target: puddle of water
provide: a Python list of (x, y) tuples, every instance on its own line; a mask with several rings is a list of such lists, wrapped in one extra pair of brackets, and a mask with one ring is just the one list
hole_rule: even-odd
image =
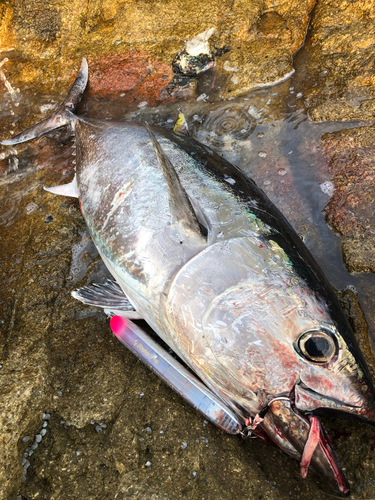
[[(298, 75), (278, 85), (255, 91), (245, 97), (219, 102), (211, 102), (216, 92), (220, 92), (220, 86), (212, 86), (213, 74), (199, 87), (204, 98), (150, 108), (133, 105), (126, 98), (106, 99), (85, 95), (78, 114), (106, 120), (148, 121), (166, 128), (172, 129), (178, 113), (178, 108), (182, 108), (188, 122), (191, 135), (214, 150), (239, 167), (257, 183), (284, 214), (310, 250), (335, 288), (340, 289), (350, 286), (357, 290), (360, 303), (368, 320), (371, 339), (375, 344), (375, 322), (371, 312), (375, 309), (375, 280), (372, 274), (348, 274), (342, 259), (341, 240), (325, 223), (323, 210), (329, 199), (330, 187), (330, 174), (320, 156), (320, 142), (323, 134), (361, 125), (361, 123), (314, 123), (309, 120), (303, 99), (303, 88)], [(17, 101), (6, 95), (1, 97), (0, 107), (1, 135), (9, 135), (7, 131), (14, 129), (21, 117), (33, 116), (35, 122), (46, 116), (57, 102), (61, 102), (64, 97), (24, 95), (18, 94)], [(0, 160), (3, 170), (17, 163), (17, 172), (8, 174), (9, 180), (35, 163), (36, 154), (31, 145), (18, 146), (17, 162), (11, 150), (0, 151), (5, 156), (10, 155), (9, 159)], [(4, 195), (0, 216), (0, 224), (11, 224), (14, 213), (24, 194), (17, 192), (17, 183), (13, 183)], [(61, 179), (73, 170), (68, 167), (69, 145), (66, 130), (59, 139), (60, 131), (48, 135), (55, 143), (53, 163), (59, 165), (59, 140), (61, 148)], [(84, 276), (86, 266), (81, 263), (74, 279), (74, 283)], [(25, 209), (25, 216), (31, 208), (30, 203)]]

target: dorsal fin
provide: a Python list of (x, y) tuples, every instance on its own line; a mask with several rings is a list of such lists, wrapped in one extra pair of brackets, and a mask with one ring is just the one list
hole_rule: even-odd
[(157, 157), (162, 171), (167, 184), (169, 196), (169, 204), (172, 216), (178, 222), (185, 233), (190, 234), (192, 233), (197, 235), (205, 241), (206, 239), (204, 235), (187, 193), (182, 185), (173, 165), (163, 150), (150, 128), (149, 124), (145, 121), (144, 125), (149, 134)]
[(75, 111), (80, 101), (88, 81), (88, 65), (86, 59), (83, 58), (79, 73), (69, 91), (67, 96), (62, 104), (47, 118), (9, 139), (0, 141), (0, 144), (5, 145), (12, 145), (28, 141), (50, 131), (61, 127), (68, 124), (72, 119), (73, 115), (71, 113)]

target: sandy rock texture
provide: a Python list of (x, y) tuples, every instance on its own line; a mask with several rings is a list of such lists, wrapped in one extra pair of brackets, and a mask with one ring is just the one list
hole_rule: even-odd
[[(73, 175), (72, 144), (68, 130), (60, 130), (17, 148), (18, 169), (1, 176), (0, 195), (2, 199), (0, 234), (4, 249), (0, 256), (0, 279), (2, 283), (0, 337), (0, 436), (3, 452), (0, 456), (0, 498), (6, 500), (55, 500), (122, 498), (175, 500), (181, 498), (225, 499), (325, 499), (331, 492), (311, 472), (305, 481), (300, 477), (298, 463), (266, 443), (228, 436), (207, 422), (135, 359), (111, 334), (106, 316), (97, 309), (82, 305), (71, 297), (70, 292), (93, 281), (104, 281), (107, 274), (87, 234), (77, 202), (45, 192), (43, 186), (68, 182)], [(365, 425), (328, 419), (325, 424), (355, 492), (355, 498), (367, 498), (374, 494), (371, 480), (375, 472), (373, 429)], [(372, 371), (375, 365), (368, 341), (368, 327), (353, 291), (341, 292), (341, 300)], [(0, 161), (1, 170), (5, 172), (15, 162), (10, 158)], [(293, 184), (287, 184), (287, 191), (293, 190)], [(334, 148), (341, 150), (336, 140)]]
[(308, 96), (311, 118), (316, 121), (335, 120), (349, 121), (359, 119), (370, 119), (374, 116), (375, 104), (375, 74), (374, 70), (375, 40), (375, 3), (371, 0), (357, 2), (334, 0), (319, 1), (313, 13), (306, 49), (307, 62), (306, 66), (307, 78), (311, 75)]
[[(39, 165), (39, 169), (13, 183), (2, 185), (0, 193), (9, 204), (7, 223), (0, 226), (1, 241), (7, 241), (8, 251), (0, 257), (2, 289), (0, 421), (2, 452), (0, 459), (0, 498), (6, 500), (15, 498), (53, 500), (120, 498), (173, 500), (179, 498), (230, 499), (325, 499), (327, 489), (311, 472), (305, 481), (300, 478), (298, 464), (268, 444), (231, 437), (209, 424), (121, 346), (111, 333), (106, 317), (96, 309), (84, 306), (70, 297), (70, 291), (95, 279), (104, 279), (106, 273), (85, 232), (85, 225), (76, 202), (46, 193), (41, 185), (69, 180), (71, 173), (69, 138), (56, 136), (40, 138), (24, 153), (30, 157), (34, 148), (50, 152), (49, 165)], [(328, 421), (328, 427), (351, 480), (360, 485), (362, 494), (374, 492), (366, 482), (374, 472), (371, 430), (365, 425)], [(371, 364), (372, 358), (367, 349), (367, 327), (353, 292), (345, 292), (342, 300)], [(77, 258), (85, 268), (85, 275), (77, 273)], [(23, 193), (16, 206), (12, 204), (12, 195), (17, 196), (21, 189)]]
[(334, 187), (333, 195), (326, 208), (326, 219), (332, 228), (339, 233), (342, 238), (342, 248), (344, 260), (350, 272), (375, 272), (375, 231), (374, 202), (375, 197), (374, 170), (375, 151), (374, 140), (374, 126), (343, 130), (339, 132), (324, 135), (322, 139), (322, 149), (326, 158)]
[[(177, 78), (172, 69), (172, 60), (183, 48), (186, 40), (211, 27), (217, 27), (209, 43), (216, 58), (216, 72), (218, 79), (211, 83), (220, 88), (217, 99), (243, 95), (251, 89), (277, 81), (294, 73), (298, 51), (307, 40), (303, 58), (298, 64), (303, 66), (305, 98), (311, 118), (316, 121), (366, 119), (373, 117), (375, 84), (374, 67), (374, 51), (375, 9), (373, 0), (358, 2), (331, 0), (317, 2), (313, 0), (296, 1), (266, 0), (223, 2), (179, 2), (172, 0), (165, 2), (138, 0), (117, 3), (104, 0), (99, 2), (47, 2), (43, 0), (22, 1), (8, 0), (0, 5), (0, 52), (10, 60), (4, 67), (4, 73), (13, 86), (23, 91), (29, 86), (42, 92), (66, 91), (74, 76), (80, 60), (85, 55), (94, 71), (90, 83), (90, 91), (100, 94), (126, 94), (128, 98), (153, 105), (161, 100), (194, 93), (195, 85), (187, 79)], [(0, 91), (6, 90), (0, 83)]]
[[(85, 225), (76, 202), (46, 193), (41, 187), (69, 180), (72, 171), (70, 141), (67, 135), (56, 134), (38, 139), (21, 151), (18, 156), (32, 158), (34, 149), (49, 152), (49, 162), (29, 165), (34, 170), (29, 174), (26, 167), (18, 169), (18, 177), (0, 186), (0, 195), (6, 203), (0, 234), (7, 247), (0, 257), (2, 290), (1, 299), (0, 437), (3, 452), (0, 457), (0, 496), (1, 500), (22, 499), (73, 499), (134, 498), (138, 499), (217, 498), (280, 498), (280, 491), (297, 480), (297, 491), (305, 498), (316, 498), (318, 480), (313, 477), (306, 481), (299, 480), (298, 465), (270, 446), (260, 443), (254, 449), (252, 440), (245, 442), (224, 434), (206, 421), (169, 389), (112, 336), (106, 316), (97, 309), (85, 306), (71, 298), (70, 291), (94, 280), (104, 280), (106, 272), (85, 231)], [(283, 462), (283, 473), (276, 472)], [(269, 459), (275, 462), (269, 467)]]
[[(231, 85), (224, 91), (239, 95), (260, 84), (269, 83), (285, 76), (293, 70), (292, 54), (302, 46), (314, 0), (294, 1), (271, 0), (264, 2), (259, 0), (226, 2), (217, 1), (199, 2), (188, 1), (182, 4), (174, 0), (163, 2), (140, 0), (116, 3), (104, 0), (99, 2), (47, 2), (43, 0), (15, 1), (9, 0), (0, 7), (0, 50), (11, 60), (6, 70), (10, 80), (18, 87), (37, 84), (44, 91), (67, 86), (82, 56), (86, 56), (90, 63), (96, 64), (101, 75), (91, 81), (91, 90), (95, 92), (103, 90), (103, 83), (114, 92), (128, 91), (145, 79), (145, 70), (153, 93), (163, 91), (171, 79), (170, 69), (173, 58), (183, 49), (185, 41), (203, 31), (214, 26), (216, 30), (211, 40), (214, 51), (230, 47), (231, 51), (218, 58), (218, 68), (223, 80)], [(114, 73), (113, 57), (120, 72)], [(112, 73), (107, 75), (108, 67)]]

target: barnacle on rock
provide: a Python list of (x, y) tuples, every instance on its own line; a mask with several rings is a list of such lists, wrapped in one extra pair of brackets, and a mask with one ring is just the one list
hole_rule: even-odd
[(185, 75), (190, 77), (194, 77), (203, 72), (215, 66), (215, 56), (209, 46), (208, 40), (216, 28), (211, 28), (187, 41), (183, 50), (176, 55), (173, 61), (172, 65), (174, 73)]

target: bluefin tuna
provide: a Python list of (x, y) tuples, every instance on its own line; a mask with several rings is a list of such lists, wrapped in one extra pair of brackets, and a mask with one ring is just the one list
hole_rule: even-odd
[(349, 494), (349, 486), (318, 416), (320, 412), (331, 412), (371, 423), (375, 422), (374, 390), (368, 369), (349, 324), (332, 289), (310, 253), (284, 217), (252, 180), (209, 148), (185, 136), (143, 123), (105, 122), (74, 115), (88, 79), (87, 62), (83, 60), (80, 72), (63, 104), (47, 119), (13, 138), (1, 142), (12, 146), (67, 124), (73, 129), (76, 147), (76, 174), (71, 184), (47, 189), (53, 193), (77, 197), (92, 239), (114, 279), (115, 284), (75, 291), (75, 296), (84, 302), (100, 305), (124, 317), (143, 318), (200, 379), (198, 389), (210, 397), (233, 417), (232, 431), (241, 435), (252, 434), (271, 441), (301, 463), (301, 473), (305, 477), (309, 466), (327, 479), (335, 490), (343, 495)]

